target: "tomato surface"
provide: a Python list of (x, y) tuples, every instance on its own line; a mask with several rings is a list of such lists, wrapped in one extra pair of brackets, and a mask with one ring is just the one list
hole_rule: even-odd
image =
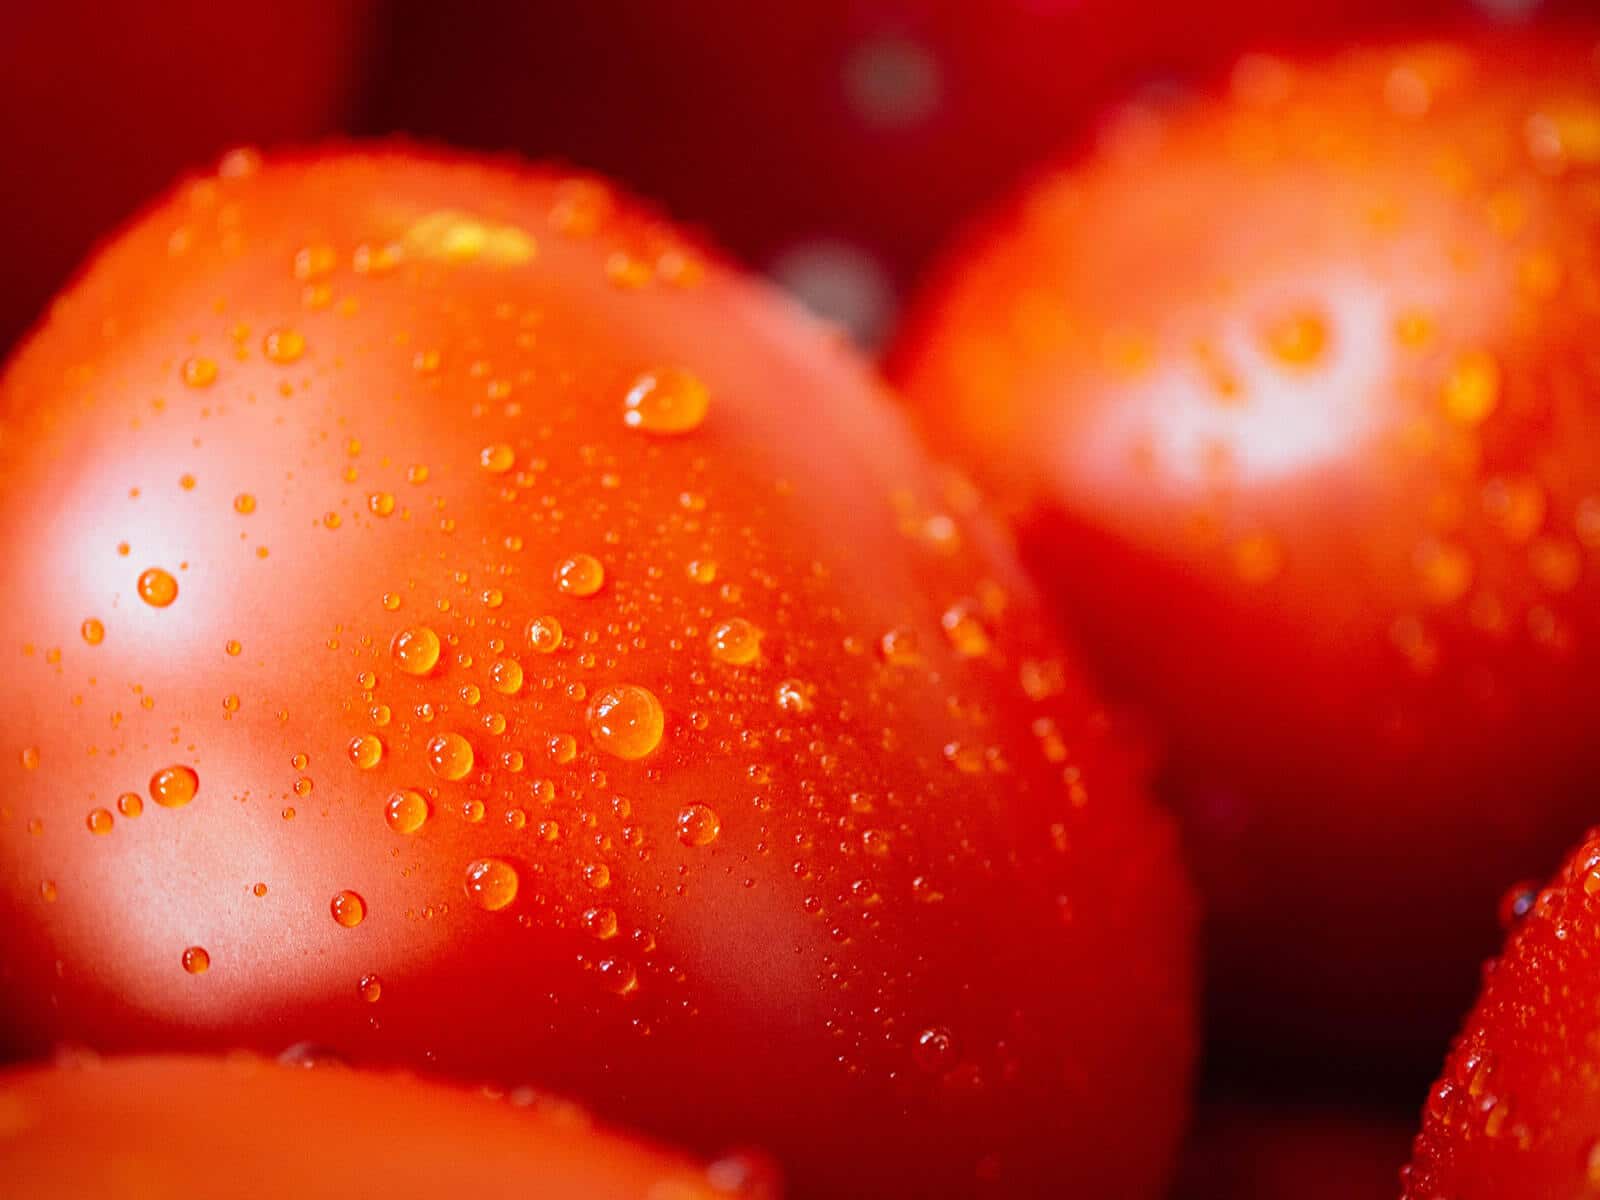
[(398, 1062), (569, 1093), (613, 1120), (707, 1151), (747, 1143), (775, 1153), (798, 1194), (942, 1195), (1076, 1183), (1099, 1197), (1155, 1195), (1183, 1120), (1191, 1045), (1190, 900), (1174, 837), (968, 486), (928, 465), (881, 387), (837, 338), (600, 182), (381, 148), (264, 165), (247, 152), (184, 187), (106, 250), (14, 361), (0, 386), (0, 589), (10, 683), (0, 699), (1, 1026), (24, 1051), (65, 1040), (104, 1049), (316, 1046), (356, 1063)]
[(1180, 811), (1211, 919), (1212, 995), (1223, 1037), (1365, 1071), (1435, 1057), (1495, 943), (1495, 899), (1514, 878), (1546, 872), (1589, 817), (1600, 768), (1600, 372), (1593, 341), (1600, 301), (1600, 56), (1588, 31), (1372, 48), (1323, 59), (1245, 58), (1212, 92), (1162, 106), (1135, 106), (1108, 119), (1098, 153), (1045, 175), (955, 256), (900, 344), (893, 371), (933, 440), (971, 464), (1013, 514), (1026, 557), (1077, 629), (1108, 690), (1141, 710), (1167, 751), (1163, 786)]
[(330, 133), (344, 119), (361, 81), (364, 47), (375, 33), (372, 0), (281, 0), (261, 12), (202, 0), (141, 0), (137, 4), (76, 0), (8, 5), (5, 35), (0, 41), (0, 160), (6, 164), (6, 186), (0, 189), (0, 228), (5, 231), (6, 285), (0, 293), (0, 350), (43, 315), (44, 306), (96, 241), (167, 187), (178, 172), (210, 160), (234, 144), (296, 142)]
[(1593, 949), (1600, 932), (1595, 896), (1600, 895), (1600, 829), (1592, 829), (1545, 889), (1515, 889), (1507, 898), (1514, 925), (1503, 955), (1485, 969), (1483, 990), (1428, 1097), (1405, 1191), (1405, 1200), (1522, 1200), (1581, 1200), (1600, 1191), (1600, 1087), (1593, 1069), (1593, 1048), (1600, 1036), (1594, 997), (1600, 986), (1600, 963)]
[(402, 1200), (455, 1195), (495, 1200), (696, 1200), (761, 1194), (744, 1185), (752, 1168), (733, 1156), (706, 1167), (595, 1128), (582, 1110), (524, 1088), (493, 1096), (423, 1081), (400, 1072), (361, 1072), (327, 1066), (310, 1069), (247, 1056), (221, 1058), (129, 1057), (0, 1074), (0, 1168), (8, 1193), (33, 1200), (125, 1196), (149, 1200), (266, 1200), (292, 1196), (315, 1200), (378, 1196)]
[(1161, 89), (1224, 63), (1245, 48), (1325, 44), (1398, 28), (1525, 19), (1535, 10), (1580, 9), (1589, 0), (1368, 0), (1220, 0), (1198, 5), (1155, 0), (815, 0), (786, 6), (778, 22), (767, 6), (736, 0), (702, 0), (692, 5), (607, 3), (530, 5), (517, 0), (487, 0), (465, 21), (450, 6), (412, 2), (392, 6), (362, 120), (375, 132), (407, 131), (465, 145), (561, 158), (617, 177), (712, 231), (720, 240), (870, 342), (888, 333), (900, 298), (953, 227), (1063, 141), (1084, 132), (1095, 107), (1134, 89)]
[(1173, 1200), (1395, 1200), (1401, 1168), (1409, 1157), (1412, 1121), (1305, 1104), (1287, 1105), (1218, 1099), (1202, 1105), (1180, 1168)]

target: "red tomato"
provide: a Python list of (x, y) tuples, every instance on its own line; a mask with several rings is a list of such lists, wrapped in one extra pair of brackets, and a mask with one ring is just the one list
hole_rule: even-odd
[(8, 1194), (39, 1200), (117, 1196), (160, 1198), (348, 1200), (352, 1197), (429, 1200), (441, 1196), (559, 1200), (702, 1200), (754, 1193), (739, 1186), (748, 1169), (736, 1158), (705, 1168), (592, 1127), (582, 1111), (521, 1089), (497, 1099), (394, 1074), (358, 1072), (329, 1067), (308, 1070), (239, 1055), (228, 1059), (149, 1057), (18, 1071), (0, 1078), (0, 1169)]
[(1394, 1200), (1400, 1172), (1408, 1156), (1411, 1139), (1411, 1122), (1310, 1107), (1285, 1107), (1224, 1101), (1203, 1107), (1180, 1170), (1173, 1200)]
[(865, 367), (790, 307), (598, 183), (380, 150), (233, 170), (187, 186), (106, 251), (10, 368), (3, 385), (0, 616), (13, 681), (0, 700), (0, 922), (6, 929), (0, 1021), (29, 1050), (63, 1039), (103, 1048), (321, 1045), (355, 1062), (396, 1061), (556, 1088), (614, 1118), (703, 1149), (748, 1142), (779, 1154), (801, 1194), (939, 1195), (1074, 1180), (1093, 1196), (1153, 1196), (1183, 1119), (1191, 1033), (1190, 908), (1170, 829), (1139, 791), (1100, 710), (1045, 628), (1029, 587), (964, 488), (929, 468)]
[(1600, 365), (1593, 352), (1600, 280), (1600, 59), (1591, 35), (1359, 50), (1327, 60), (1243, 59), (1218, 95), (1121, 113), (1094, 158), (1043, 178), (955, 260), (900, 346), (896, 371), (931, 435), (991, 483), (1017, 520), (1028, 559), (1077, 627), (1109, 689), (1140, 706), (1169, 745), (1166, 789), (1180, 810), (1212, 920), (1213, 997), (1225, 1035), (1328, 1058), (1330, 1044), (1384, 1052), (1333, 1056), (1358, 1069), (1432, 1054), (1495, 940), (1495, 896), (1515, 878), (1545, 870), (1586, 817), (1600, 773)]
[(1600, 971), (1592, 946), (1600, 935), (1600, 829), (1593, 829), (1545, 890), (1509, 896), (1511, 907), (1522, 911), (1501, 958), (1485, 968), (1484, 987), (1427, 1101), (1406, 1188), (1405, 1200), (1523, 1200), (1580, 1200), (1600, 1190), (1600, 1092), (1595, 1083), (1593, 1046), (1600, 1040), (1600, 1013), (1595, 1003)]
[[(373, 130), (405, 130), (461, 144), (558, 156), (620, 177), (697, 223), (870, 341), (886, 331), (898, 295), (956, 223), (1075, 131), (1094, 106), (1135, 86), (1160, 86), (1215, 65), (1247, 46), (1320, 42), (1447, 17), (1517, 16), (1541, 6), (1538, 0), (1219, 0), (1198, 5), (1155, 0), (818, 0), (785, 6), (781, 22), (763, 4), (726, 0), (693, 4), (529, 3), (495, 0), (475, 5), (469, 21), (447, 5), (411, 4), (397, 8), (365, 114)], [(1545, 0), (1543, 7), (1580, 7), (1590, 0)]]
[(332, 130), (355, 86), (360, 42), (369, 34), (371, 0), (285, 0), (260, 11), (202, 0), (142, 0), (137, 4), (52, 0), (7, 5), (5, 35), (0, 40), (0, 154), (8, 183), (0, 191), (0, 229), (6, 230), (6, 284), (0, 295), (0, 349), (41, 316), (46, 302), (98, 237), (168, 185), (174, 174), (246, 141), (272, 143), (307, 139)]

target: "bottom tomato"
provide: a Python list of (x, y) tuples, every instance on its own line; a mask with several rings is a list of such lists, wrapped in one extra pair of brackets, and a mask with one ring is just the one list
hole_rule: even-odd
[(325, 1200), (469, 1197), (475, 1200), (696, 1200), (757, 1195), (748, 1186), (752, 1168), (733, 1158), (704, 1169), (688, 1160), (594, 1129), (580, 1109), (529, 1093), (511, 1092), (497, 1099), (393, 1073), (371, 1073), (324, 1065), (311, 1070), (258, 1058), (141, 1057), (16, 1071), (0, 1080), (0, 1193), (35, 1200), (96, 1197)]

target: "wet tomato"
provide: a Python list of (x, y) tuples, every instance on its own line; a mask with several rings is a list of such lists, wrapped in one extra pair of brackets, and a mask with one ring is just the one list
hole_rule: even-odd
[(166, 187), (179, 170), (210, 159), (241, 140), (275, 143), (322, 136), (336, 128), (360, 82), (361, 45), (373, 31), (372, 0), (284, 0), (264, 15), (202, 0), (145, 0), (137, 4), (105, 4), (92, 0), (57, 0), (51, 3), (10, 5), (0, 51), (0, 155), (11, 183), (0, 190), (0, 229), (6, 230), (6, 286), (0, 294), (0, 349), (41, 316), (46, 302), (95, 241)]
[(1173, 833), (1136, 785), (1135, 769), (1045, 623), (1028, 585), (963, 486), (928, 466), (868, 370), (797, 311), (598, 182), (382, 149), (272, 164), (231, 154), (220, 176), (193, 180), (104, 252), (3, 379), (0, 616), (10, 681), (0, 697), (1, 1026), (30, 1051), (64, 1039), (101, 1048), (322, 1047), (356, 1063), (400, 1062), (557, 1089), (617, 1120), (701, 1149), (753, 1144), (777, 1154), (799, 1194), (939, 1195), (1071, 1179), (1095, 1196), (1153, 1196), (1182, 1122), (1190, 1047), (1190, 909)]
[(228, 1058), (140, 1057), (26, 1069), (0, 1076), (0, 1169), (11, 1194), (44, 1200), (92, 1196), (271, 1198), (293, 1196), (316, 1200), (344, 1200), (351, 1196), (385, 1196), (392, 1200), (457, 1195), (493, 1200), (535, 1195), (544, 1200), (701, 1200), (761, 1194), (744, 1185), (759, 1166), (731, 1156), (706, 1168), (594, 1128), (582, 1111), (527, 1089), (477, 1095), (398, 1073), (357, 1072), (324, 1065), (313, 1069), (242, 1056)]
[(1223, 1036), (1320, 1055), (1331, 1045), (1386, 1051), (1338, 1056), (1353, 1068), (1430, 1060), (1473, 989), (1475, 964), (1494, 949), (1496, 896), (1515, 878), (1547, 871), (1584, 821), (1600, 771), (1600, 368), (1593, 351), (1600, 290), (1600, 70), (1594, 32), (1356, 50), (1327, 59), (1244, 58), (1214, 93), (1118, 113), (1093, 157), (1045, 176), (956, 256), (899, 347), (897, 373), (931, 435), (989, 481), (1014, 514), (1027, 557), (1078, 629), (1108, 689), (1140, 707), (1168, 750), (1165, 786), (1181, 813), (1212, 923), (1214, 997)]
[(1405, 1191), (1406, 1200), (1519, 1200), (1523, 1197), (1578, 1200), (1600, 1193), (1600, 1089), (1593, 1072), (1593, 1047), (1600, 1038), (1600, 1015), (1593, 1000), (1600, 987), (1600, 963), (1593, 950), (1600, 933), (1600, 829), (1594, 829), (1542, 891), (1515, 890), (1507, 899), (1514, 924), (1504, 954), (1485, 970), (1483, 990), (1427, 1100)]

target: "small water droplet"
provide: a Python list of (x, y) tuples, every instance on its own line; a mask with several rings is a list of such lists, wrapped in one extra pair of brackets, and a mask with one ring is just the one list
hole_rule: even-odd
[(104, 641), (105, 629), (103, 624), (99, 619), (91, 617), (86, 619), (81, 625), (81, 634), (84, 641), (90, 645), (99, 645)]
[(94, 808), (88, 815), (86, 824), (91, 834), (100, 835), (108, 834), (113, 830), (114, 820), (111, 813), (106, 808)]
[(197, 795), (199, 784), (197, 773), (190, 767), (183, 765), (172, 765), (157, 771), (149, 781), (149, 789), (152, 799), (160, 806), (170, 808), (182, 807), (193, 801)]
[(466, 870), (465, 887), (470, 898), (481, 908), (488, 911), (498, 911), (510, 905), (516, 897), (519, 885), (519, 878), (515, 869), (503, 860), (492, 858), (486, 858), (473, 861)]
[(561, 561), (555, 569), (554, 576), (558, 589), (566, 594), (581, 597), (591, 596), (600, 590), (605, 581), (604, 566), (592, 555), (580, 552), (571, 555)]
[(721, 830), (720, 818), (716, 811), (706, 804), (692, 803), (681, 808), (676, 823), (678, 840), (686, 846), (701, 847), (709, 845), (717, 839)]
[(430, 673), (439, 661), (441, 653), (441, 642), (437, 634), (426, 625), (402, 630), (395, 635), (391, 644), (391, 654), (400, 669), (409, 675), (420, 676)]
[(377, 767), (383, 758), (384, 749), (382, 741), (374, 735), (366, 734), (354, 738), (348, 743), (347, 751), (349, 759), (358, 769), (369, 770)]
[(639, 685), (619, 684), (604, 688), (596, 695), (589, 708), (588, 719), (589, 732), (598, 748), (616, 757), (629, 761), (641, 759), (656, 749), (664, 734), (664, 712), (654, 693)]
[(197, 975), (205, 973), (211, 964), (210, 956), (207, 950), (198, 946), (191, 946), (184, 950), (181, 957), (181, 962), (184, 970), (191, 975)]
[(367, 913), (367, 907), (363, 898), (352, 890), (341, 890), (331, 899), (330, 908), (334, 921), (342, 927), (352, 928), (362, 923)]
[(263, 340), (263, 350), (267, 358), (273, 362), (286, 365), (294, 362), (301, 358), (305, 350), (305, 338), (298, 332), (291, 329), (276, 329), (269, 332)]
[(763, 631), (748, 620), (736, 617), (721, 622), (713, 628), (708, 638), (712, 658), (731, 665), (748, 665), (760, 656)]
[(217, 364), (211, 358), (197, 356), (186, 359), (182, 365), (181, 374), (184, 384), (192, 388), (206, 388), (216, 381), (218, 373)]
[(138, 578), (137, 587), (140, 598), (153, 607), (163, 608), (173, 604), (178, 594), (178, 585), (176, 579), (168, 572), (161, 568), (148, 568)]
[(677, 435), (692, 432), (704, 422), (710, 407), (710, 392), (698, 377), (682, 369), (668, 368), (647, 372), (638, 377), (626, 395), (624, 403), (624, 423), (630, 428), (661, 435)]
[(474, 763), (474, 751), (469, 742), (457, 733), (445, 733), (434, 736), (426, 745), (429, 768), (439, 777), (452, 781), (460, 781), (471, 771)]

